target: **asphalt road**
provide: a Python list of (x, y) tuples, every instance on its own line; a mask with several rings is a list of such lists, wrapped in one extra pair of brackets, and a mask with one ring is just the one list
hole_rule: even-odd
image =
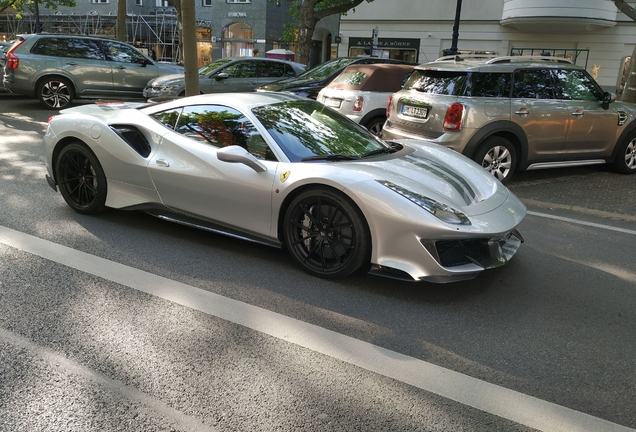
[(0, 94), (0, 431), (277, 430), (409, 431), (626, 430), (636, 427), (636, 343), (636, 271), (634, 265), (636, 230), (636, 176), (620, 176), (603, 167), (519, 173), (509, 187), (527, 203), (531, 212), (520, 228), (527, 241), (509, 264), (469, 282), (446, 285), (406, 283), (364, 275), (333, 282), (312, 278), (297, 270), (283, 251), (164, 222), (141, 213), (111, 211), (96, 217), (79, 216), (45, 183), (40, 140), (48, 113), (38, 109), (36, 102)]

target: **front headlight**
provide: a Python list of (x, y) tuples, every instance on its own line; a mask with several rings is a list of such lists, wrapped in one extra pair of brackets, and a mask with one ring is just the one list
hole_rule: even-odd
[(448, 205), (414, 192), (412, 192), (391, 182), (378, 180), (378, 183), (394, 191), (425, 210), (439, 219), (447, 223), (461, 225), (472, 225), (468, 217), (460, 211)]

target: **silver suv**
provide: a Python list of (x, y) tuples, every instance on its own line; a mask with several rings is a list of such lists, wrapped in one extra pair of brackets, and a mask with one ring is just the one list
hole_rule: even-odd
[(63, 109), (76, 98), (142, 98), (143, 89), (148, 81), (159, 76), (174, 73), (183, 73), (183, 67), (155, 62), (130, 45), (109, 39), (75, 35), (38, 34), (21, 36), (6, 52), (3, 82), (6, 89), (14, 93), (38, 98), (45, 107), (51, 109)]
[(451, 148), (473, 159), (503, 182), (507, 182), (516, 170), (525, 170), (605, 163), (612, 163), (620, 173), (636, 173), (636, 105), (615, 101), (615, 95), (604, 91), (585, 70), (566, 59), (551, 57), (499, 57), (487, 59), (456, 56), (449, 56), (418, 66), (402, 90), (392, 95), (387, 106), (387, 119), (382, 132), (382, 139), (426, 139)]

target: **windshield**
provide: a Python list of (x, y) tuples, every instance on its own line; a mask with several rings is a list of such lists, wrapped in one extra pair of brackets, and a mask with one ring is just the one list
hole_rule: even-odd
[(201, 77), (207, 75), (216, 69), (234, 60), (230, 58), (224, 58), (226, 59), (221, 59), (203, 66), (199, 68), (198, 73)]
[(323, 63), (308, 71), (300, 75), (299, 78), (306, 78), (318, 80), (326, 78), (330, 76), (350, 64), (353, 60), (346, 58), (337, 59)]
[(384, 143), (371, 134), (364, 128), (317, 102), (309, 99), (261, 106), (251, 110), (256, 117), (268, 131), (291, 162), (298, 162), (305, 158), (309, 158), (313, 156), (333, 156), (324, 160), (340, 160), (355, 159), (366, 156), (371, 152), (389, 148)]

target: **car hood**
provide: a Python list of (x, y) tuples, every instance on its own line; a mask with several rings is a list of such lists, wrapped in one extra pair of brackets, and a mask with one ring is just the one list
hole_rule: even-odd
[(164, 75), (151, 80), (149, 84), (153, 86), (156, 85), (172, 85), (176, 84), (181, 83), (185, 80), (184, 73), (174, 74)]
[(403, 156), (389, 157), (382, 161), (377, 160), (347, 164), (347, 168), (352, 169), (379, 182), (389, 182), (406, 190), (449, 205), (461, 211), (468, 216), (474, 216), (491, 211), (504, 203), (510, 194), (507, 188), (479, 165), (456, 152), (436, 144), (412, 140), (403, 140), (402, 144), (415, 150)]

